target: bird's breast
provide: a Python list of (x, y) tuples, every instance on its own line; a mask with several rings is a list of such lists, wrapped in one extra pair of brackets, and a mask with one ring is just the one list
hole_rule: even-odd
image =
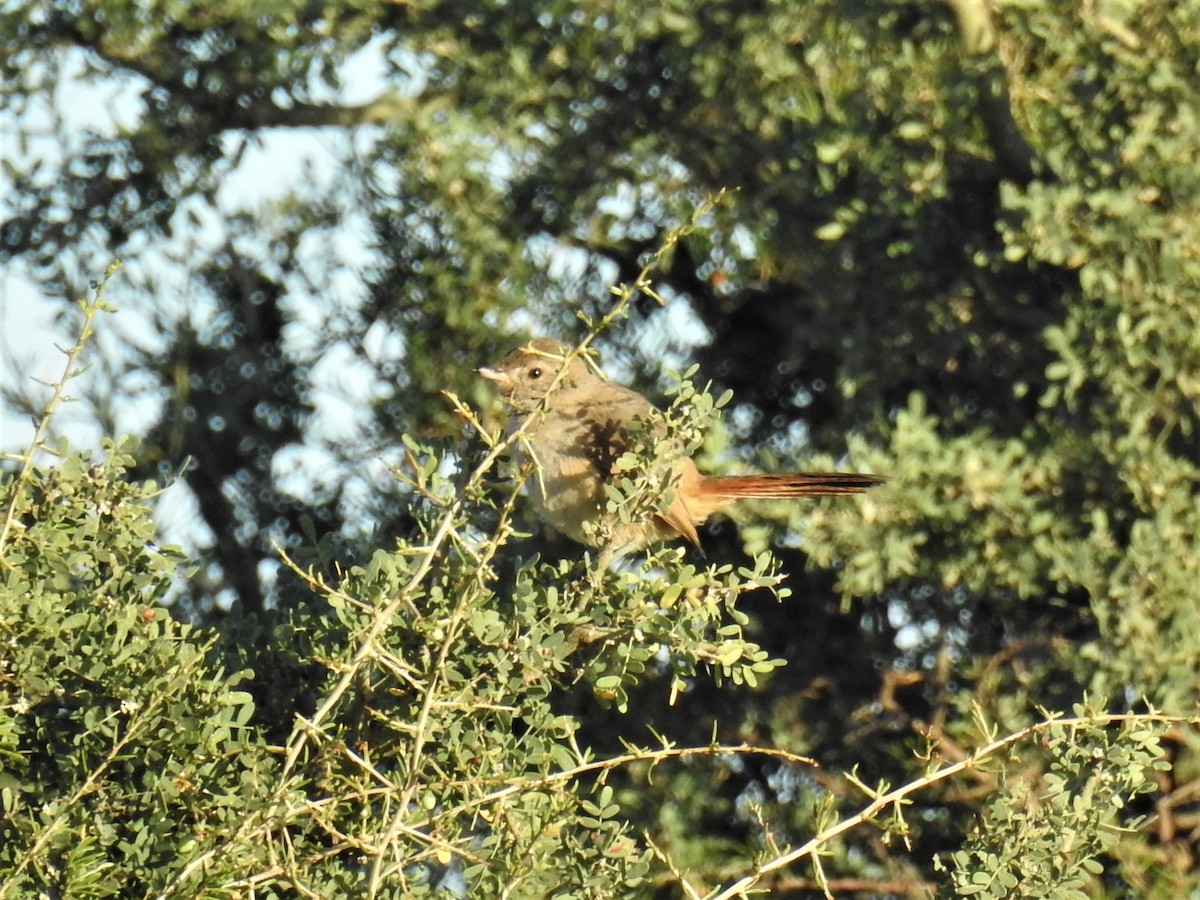
[(539, 516), (558, 531), (581, 543), (594, 546), (597, 538), (588, 535), (584, 528), (586, 522), (598, 523), (604, 508), (604, 482), (608, 472), (600, 467), (586, 421), (581, 418), (549, 414), (528, 430), (526, 450), (536, 464), (527, 482), (530, 498)]

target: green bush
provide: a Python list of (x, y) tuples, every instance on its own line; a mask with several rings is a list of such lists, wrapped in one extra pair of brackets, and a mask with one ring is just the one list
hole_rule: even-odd
[[(293, 569), (327, 605), (327, 615), (298, 612), (281, 620), (265, 640), (282, 657), (294, 641), (325, 674), (313, 710), (293, 699), (290, 736), (273, 746), (249, 696), (256, 680), (286, 692), (287, 684), (269, 673), (226, 672), (224, 643), (172, 618), (167, 608), (177, 579), (189, 577), (179, 553), (155, 545), (150, 503), (159, 487), (128, 481), (132, 446), (110, 442), (95, 456), (58, 446), (54, 465), (32, 464), (37, 443), (1, 481), (3, 591), (0, 596), (0, 896), (380, 896), (644, 897), (659, 891), (736, 897), (801, 860), (812, 866), (812, 885), (832, 891), (824, 860), (842, 858), (855, 829), (879, 826), (888, 840), (910, 840), (910, 803), (968, 775), (989, 784), (984, 815), (970, 840), (950, 853), (952, 885), (963, 896), (1076, 897), (1104, 868), (1098, 857), (1116, 853), (1129, 802), (1155, 785), (1151, 775), (1165, 765), (1159, 738), (1170, 717), (1115, 715), (1081, 707), (1069, 721), (1054, 716), (1004, 737), (977, 714), (979, 749), (956, 762), (930, 754), (925, 774), (898, 787), (866, 785), (852, 773), (819, 776), (865, 794), (861, 810), (797, 783), (797, 794), (815, 799), (805, 835), (778, 835), (765, 804), (749, 807), (763, 825), (761, 851), (749, 858), (730, 845), (721, 852), (722, 889), (687, 844), (687, 818), (639, 825), (624, 812), (635, 788), (674, 768), (674, 785), (758, 758), (802, 780), (818, 773), (815, 762), (786, 751), (749, 745), (678, 747), (668, 738), (605, 756), (583, 743), (580, 718), (563, 710), (581, 687), (613, 711), (625, 710), (629, 691), (657, 684), (664, 707), (711, 678), (728, 691), (749, 691), (782, 666), (746, 636), (741, 596), (761, 587), (785, 598), (766, 552), (746, 568), (688, 563), (677, 549), (654, 550), (641, 567), (610, 569), (591, 561), (520, 560), (501, 588), (497, 554), (510, 536), (519, 480), (501, 490), (488, 476), (512, 440), (485, 431), (467, 408), (453, 401), (482, 438), (448, 477), (437, 452), (408, 439), (417, 529), (361, 566)], [(696, 443), (717, 404), (684, 381), (667, 418), (680, 436)], [(634, 479), (612, 498), (614, 509), (644, 503), (645, 479)], [(627, 290), (613, 308), (615, 317), (634, 294)]]

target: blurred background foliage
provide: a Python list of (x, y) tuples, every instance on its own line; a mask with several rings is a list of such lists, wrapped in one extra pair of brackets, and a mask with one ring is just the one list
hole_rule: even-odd
[[(474, 452), (442, 389), (461, 395), (494, 426), (502, 413), (472, 372), (532, 333), (575, 338), (614, 302), (607, 285), (633, 278), (662, 239), (714, 191), (731, 190), (653, 275), (665, 306), (643, 297), (599, 343), (610, 374), (658, 396), (688, 363), (735, 399), (703, 450), (710, 470), (846, 466), (889, 475), (890, 485), (857, 502), (759, 508), (713, 524), (703, 536), (710, 561), (745, 565), (747, 552), (775, 551), (792, 598), (745, 597), (749, 636), (787, 664), (755, 687), (717, 688), (702, 676), (669, 707), (665, 679), (648, 674), (620, 714), (584, 691), (562, 701), (600, 754), (654, 731), (686, 744), (749, 741), (815, 757), (824, 767), (897, 783), (920, 775), (926, 743), (950, 759), (972, 741), (971, 708), (1012, 730), (1091, 691), (1120, 712), (1146, 700), (1176, 714), (1195, 709), (1200, 662), (1200, 506), (1197, 501), (1200, 381), (1200, 4), (1113, 0), (1066, 5), (1028, 0), (745, 2), (332, 3), (52, 2), (0, 6), (0, 88), (9, 138), (0, 211), (0, 261), (47, 296), (74, 300), (114, 256), (127, 265), (107, 294), (124, 323), (88, 382), (91, 409), (105, 434), (138, 433), (130, 475), (178, 481), (159, 512), (199, 565), (174, 591), (175, 615), (215, 628), (230, 659), (250, 668), (262, 727), (283, 734), (312, 698), (307, 648), (278, 640), (321, 603), (277, 562), (276, 545), (350, 566), (417, 528), (412, 492), (388, 468), (403, 459), (402, 434), (440, 449), (449, 468)], [(621, 792), (622, 814), (650, 829), (677, 862), (721, 881), (725, 857), (812, 829), (820, 796), (847, 803), (860, 796), (846, 781), (749, 761), (688, 769)], [(1198, 889), (1195, 739), (1183, 732), (1168, 735), (1174, 768), (1158, 775), (1157, 824), (1104, 849), (1107, 874), (1087, 881), (1089, 896), (1178, 896)], [(996, 782), (982, 774), (911, 811), (913, 850), (865, 836), (825, 864), (851, 895), (919, 895)], [(581, 550), (525, 521), (534, 536), (502, 550), (501, 588), (523, 558), (579, 556)], [(7, 400), (33, 406), (13, 347)]]

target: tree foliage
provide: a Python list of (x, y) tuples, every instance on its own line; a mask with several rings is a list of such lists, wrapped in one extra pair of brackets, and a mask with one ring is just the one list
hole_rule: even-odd
[[(195, 721), (224, 729), (255, 700), (253, 729), (290, 753), (282, 761), (238, 730), (229, 765), (334, 803), (310, 811), (305, 834), (341, 847), (351, 815), (394, 823), (357, 847), (367, 855), (417, 841), (386, 862), (403, 884), (464, 872), (508, 820), (513, 843), (544, 859), (555, 839), (577, 863), (590, 826), (611, 877), (679, 891), (671, 866), (698, 885), (736, 884), (755, 852), (772, 859), (857, 810), (863, 786), (911, 784), (928, 775), (920, 754), (948, 763), (1092, 697), (1077, 719), (1150, 708), (1188, 715), (1196, 702), (1200, 254), (1196, 236), (1200, 7), (1186, 3), (905, 2), (402, 4), (21, 4), (0, 9), (0, 80), (15, 141), (0, 207), (0, 258), (54, 295), (71, 298), (116, 255), (127, 267), (109, 289), (137, 338), (105, 345), (93, 409), (114, 436), (130, 400), (152, 401), (140, 442), (15, 481), (6, 502), (34, 504), (72, 484), (45, 528), (13, 532), (3, 574), (70, 595), (46, 621), (137, 642), (132, 659), (164, 652), (158, 641), (192, 641)], [(499, 474), (470, 476), (500, 438), (495, 398), (470, 373), (532, 332), (594, 341), (621, 378), (660, 396), (688, 362), (733, 400), (696, 449), (709, 470), (850, 465), (889, 475), (890, 484), (859, 502), (755, 508), (707, 529), (705, 561), (658, 551), (645, 566), (599, 578), (577, 550), (527, 520)], [(1112, 816), (1140, 788), (1154, 739), (1133, 726), (1038, 735), (996, 769), (929, 783), (888, 843), (853, 829), (821, 846), (820, 869), (768, 874), (772, 890), (912, 894), (941, 879), (963, 893), (1019, 883), (1095, 895), (1181, 896), (1192, 884), (1194, 736), (1178, 727), (1164, 738), (1170, 769), (1156, 770), (1158, 824), (1111, 839)], [(126, 549), (86, 543), (100, 521), (70, 504), (178, 474), (197, 503), (196, 568), (177, 580), (146, 547), (145, 493), (122, 494)], [(220, 637), (90, 604), (74, 573), (83, 558), (140, 572), (122, 596), (173, 600), (175, 613)], [(301, 164), (263, 200), (229, 196), (240, 172), (281, 135), (315, 135), (335, 164)], [(669, 769), (650, 756), (585, 773), (567, 794), (550, 773), (658, 744), (756, 746), (817, 760), (820, 769), (770, 754), (702, 755)], [(526, 757), (536, 798), (521, 810), (485, 799), (517, 772), (486, 765), (492, 748)], [(61, 85), (110, 93), (111, 115), (74, 120), (59, 104)], [(354, 876), (315, 850), (290, 857), (319, 892)], [(375, 95), (347, 92), (354, 64), (378, 66)], [(74, 643), (52, 670), (102, 650)], [(729, 190), (682, 232), (706, 196)], [(533, 533), (521, 542), (501, 538), (504, 524)], [(394, 769), (359, 751), (384, 745)], [(581, 614), (572, 592), (595, 591)]]
[[(0, 485), (4, 511), (0, 558), (6, 577), (0, 599), (6, 653), (0, 699), (0, 896), (53, 893), (68, 896), (226, 896), (233, 891), (265, 896), (643, 896), (676, 884), (689, 896), (739, 897), (798, 860), (810, 860), (816, 885), (832, 890), (821, 856), (836, 836), (869, 822), (908, 842), (914, 835), (902, 812), (910, 796), (969, 770), (984, 771), (1009, 751), (990, 801), (994, 825), (953, 856), (959, 893), (995, 897), (1076, 891), (1117, 841), (1111, 827), (1129, 800), (1157, 786), (1148, 776), (1165, 767), (1160, 741), (1163, 725), (1179, 717), (1116, 715), (1081, 707), (1074, 719), (1055, 717), (984, 745), (964, 760), (932, 763), (923, 776), (894, 790), (842, 776), (872, 802), (840, 822), (830, 792), (809, 820), (814, 836), (797, 848), (781, 847), (773, 822), (784, 812), (747, 797), (766, 844), (758, 855), (726, 843), (718, 865), (691, 857), (706, 838), (691, 822), (646, 821), (638, 834), (638, 784), (691, 759), (732, 771), (761, 758), (795, 778), (817, 764), (794, 753), (750, 744), (679, 747), (666, 738), (596, 756), (583, 717), (559, 711), (573, 685), (586, 685), (597, 701), (625, 713), (634, 690), (669, 681), (672, 705), (704, 676), (753, 689), (782, 665), (745, 637), (750, 618), (737, 607), (742, 594), (762, 588), (784, 597), (769, 554), (758, 554), (751, 568), (689, 565), (677, 549), (658, 549), (640, 571), (615, 572), (591, 561), (522, 561), (507, 592), (495, 591), (495, 560), (508, 539), (522, 477), (499, 496), (486, 477), (518, 435), (491, 434), (462, 406), (487, 447), (449, 479), (439, 473), (441, 459), (410, 440), (412, 488), (423, 499), (417, 535), (328, 581), (314, 569), (296, 571), (328, 605), (326, 616), (295, 615), (272, 636), (277, 648), (304, 639), (324, 675), (315, 709), (294, 712), (294, 727), (279, 746), (267, 742), (249, 693), (235, 688), (255, 673), (225, 674), (215, 639), (174, 620), (156, 605), (170, 595), (181, 559), (175, 550), (155, 546), (149, 502), (156, 485), (129, 482), (130, 447), (109, 445), (99, 460), (58, 447), (58, 466), (35, 466), (38, 439)], [(1005, 779), (1031, 736), (1042, 736), (1046, 762), (1037, 813)], [(667, 419), (677, 434), (697, 436), (716, 405), (685, 383)], [(632, 513), (662, 486), (642, 475), (613, 492), (612, 513)], [(44, 414), (51, 416), (102, 302), (84, 304), (86, 325)], [(491, 536), (480, 536), (475, 525), (487, 510), (499, 516)]]

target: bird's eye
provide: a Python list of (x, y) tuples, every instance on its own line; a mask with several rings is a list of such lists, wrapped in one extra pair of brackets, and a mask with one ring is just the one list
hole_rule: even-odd
[(543, 373), (541, 368), (535, 367), (529, 370), (528, 374), (531, 379), (535, 380), (540, 378)]

